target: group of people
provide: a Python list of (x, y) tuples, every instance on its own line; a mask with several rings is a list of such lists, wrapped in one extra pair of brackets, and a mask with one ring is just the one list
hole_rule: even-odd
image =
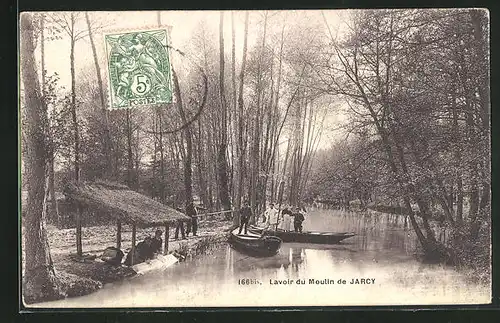
[[(154, 237), (148, 236), (142, 241), (137, 244), (127, 255), (125, 261), (125, 265), (131, 266), (145, 261), (149, 259), (153, 259), (156, 255), (161, 253), (163, 241), (161, 237), (163, 232), (160, 230), (156, 230)], [(131, 259), (133, 254), (133, 260)]]
[[(162, 238), (162, 230), (156, 230), (154, 237), (149, 236), (135, 246), (127, 255), (124, 263), (129, 266), (137, 264), (153, 258), (162, 251), (162, 246), (163, 242)], [(197, 211), (193, 202), (189, 202), (186, 207), (185, 214), (192, 218), (188, 223), (186, 230), (185, 230), (183, 221), (179, 221), (176, 226), (175, 235), (176, 241), (179, 237), (179, 230), (183, 240), (192, 232), (192, 236), (197, 236), (198, 223), (197, 222)], [(102, 255), (101, 259), (106, 262), (113, 265), (120, 265), (124, 255), (120, 249), (113, 247), (108, 247)], [(176, 210), (182, 212), (182, 209), (178, 208)]]
[[(197, 236), (197, 230), (198, 226), (197, 219), (197, 211), (195, 206), (193, 202), (189, 202), (186, 207), (185, 214), (189, 216), (192, 219), (188, 222), (187, 226), (186, 230), (185, 230), (183, 222), (179, 221), (176, 226), (175, 235), (175, 239), (176, 241), (179, 237), (179, 230), (181, 233), (182, 239), (186, 239), (186, 235), (187, 237), (191, 231), (193, 236)], [(177, 211), (182, 212), (182, 208), (177, 208)]]
[[(286, 207), (281, 210), (275, 207), (274, 203), (270, 203), (269, 207), (264, 213), (261, 222), (271, 229), (276, 230), (280, 229), (286, 231), (291, 231), (291, 223), (293, 218), (294, 230), (296, 232), (302, 232), (303, 228), (302, 224), (305, 219), (304, 212), (305, 214), (305, 208), (295, 207)], [(247, 201), (245, 201), (243, 206), (240, 210), (240, 218), (239, 235), (244, 231), (244, 234), (247, 234), (247, 229), (249, 221), (252, 215), (252, 211)]]
[(305, 214), (305, 208), (297, 207), (285, 207), (281, 210), (277, 209), (273, 203), (271, 203), (268, 209), (264, 212), (262, 222), (269, 226), (274, 230), (280, 229), (286, 231), (291, 231), (291, 224), (293, 219), (294, 231), (297, 232), (302, 232), (303, 228), (302, 224), (305, 219), (304, 212)]

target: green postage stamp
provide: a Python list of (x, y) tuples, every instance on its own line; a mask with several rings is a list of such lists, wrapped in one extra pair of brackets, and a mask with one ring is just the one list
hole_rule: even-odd
[(152, 30), (105, 35), (108, 79), (109, 83), (109, 109), (138, 107), (172, 102), (171, 68), (167, 44), (167, 30)]

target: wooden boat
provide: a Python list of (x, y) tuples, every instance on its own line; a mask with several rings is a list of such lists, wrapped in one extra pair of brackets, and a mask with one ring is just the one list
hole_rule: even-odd
[(283, 242), (313, 243), (318, 244), (336, 244), (341, 242), (343, 240), (355, 236), (355, 233), (349, 232), (333, 233), (335, 232), (327, 232), (309, 231), (300, 233), (296, 232), (285, 231), (281, 229), (275, 230), (269, 230), (269, 229), (251, 225), (249, 227), (249, 231), (254, 234), (261, 234), (264, 236), (275, 236), (281, 238)]
[(257, 257), (263, 257), (272, 256), (278, 253), (281, 246), (282, 240), (276, 236), (268, 235), (263, 235), (251, 233), (245, 234), (238, 234), (239, 229), (235, 229), (230, 233), (229, 241), (232, 247), (237, 250), (249, 255)]

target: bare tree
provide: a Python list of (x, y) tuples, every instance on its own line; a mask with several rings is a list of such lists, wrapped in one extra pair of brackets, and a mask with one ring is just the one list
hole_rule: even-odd
[(232, 197), (233, 205), (236, 205), (238, 210), (240, 204), (238, 193), (238, 186), (239, 172), (241, 171), (238, 167), (238, 151), (238, 136), (237, 132), (238, 128), (237, 95), (236, 78), (236, 52), (235, 37), (234, 12), (231, 12), (231, 38), (232, 42), (231, 53), (231, 72), (232, 94), (232, 110), (231, 108), (232, 119), (230, 123), (231, 127), (231, 132), (232, 144), (231, 142), (232, 151), (231, 155), (232, 159), (236, 161), (231, 163), (232, 169), (231, 173), (232, 181)]
[[(251, 197), (250, 202), (251, 208), (257, 213), (259, 213), (261, 205), (257, 202), (259, 202), (260, 195), (258, 195), (261, 183), (260, 182), (260, 159), (261, 153), (260, 149), (262, 114), (262, 94), (263, 90), (262, 85), (262, 71), (263, 57), (265, 49), (268, 17), (268, 13), (264, 12), (264, 22), (262, 40), (257, 64), (256, 85), (256, 105), (255, 107), (256, 111), (253, 126), (253, 134), (252, 136), (253, 140), (251, 156), (251, 171), (250, 184), (249, 188)], [(256, 220), (254, 216), (251, 220), (253, 222)]]
[[(193, 200), (192, 183), (192, 156), (193, 152), (192, 143), (192, 138), (191, 127), (189, 126), (183, 129), (186, 146), (184, 158), (184, 163), (183, 167), (184, 171), (184, 177), (185, 197), (186, 205)], [(187, 120), (182, 101), (182, 96), (177, 76), (174, 70), (172, 69), (173, 80), (175, 89), (175, 93), (177, 98), (177, 105), (181, 120), (183, 124), (187, 123)], [(181, 149), (184, 151), (184, 148)]]
[(24, 219), (25, 260), (24, 287), (24, 300), (28, 303), (32, 303), (42, 299), (56, 299), (61, 296), (56, 275), (54, 270), (49, 248), (45, 225), (46, 219), (46, 188), (48, 184), (46, 180), (46, 158), (47, 146), (45, 134), (48, 123), (45, 106), (40, 93), (39, 81), (35, 66), (33, 35), (34, 29), (31, 15), (24, 12), (21, 16), (21, 68), (24, 91), (24, 98), (26, 114), (26, 126), (25, 133), (26, 143), (25, 150), (27, 154), (25, 162), (27, 177), (25, 181), (28, 187), (28, 197), (27, 208)]
[[(154, 122), (158, 129), (155, 135), (155, 159), (156, 157), (156, 149), (158, 149), (160, 154), (160, 160), (159, 158), (160, 168), (160, 188), (159, 186), (160, 201), (165, 204), (165, 163), (163, 133), (163, 124), (162, 111), (158, 106), (155, 110)], [(158, 10), (157, 15), (157, 21), (159, 28), (162, 24), (161, 19), (161, 14)], [(153, 171), (155, 170), (156, 164), (154, 164)]]
[[(78, 30), (76, 25), (79, 18), (79, 13), (72, 12), (70, 13), (54, 13), (49, 19), (63, 30), (64, 30), (69, 37), (70, 41), (70, 62), (71, 84), (71, 92), (70, 96), (71, 114), (73, 126), (74, 144), (74, 180), (79, 183), (81, 175), (80, 164), (80, 137), (77, 113), (76, 86), (75, 63), (75, 43), (88, 35), (88, 30)], [(76, 235), (77, 239), (76, 243), (77, 247), (77, 254), (81, 256), (82, 255), (81, 226), (82, 211), (80, 205), (78, 205), (76, 215)]]
[[(60, 219), (59, 216), (58, 202), (55, 193), (55, 175), (54, 171), (55, 149), (50, 128), (49, 110), (47, 104), (45, 104), (47, 117), (49, 124), (46, 135), (48, 143), (47, 146), (47, 160), (48, 166), (47, 170), (48, 182), (48, 189), (46, 193), (50, 196), (51, 204), (47, 203), (46, 207), (51, 207), (45, 211), (49, 214), (49, 211), (58, 223)], [(44, 13), (40, 13), (40, 49), (41, 61), (41, 91), (44, 101), (46, 100), (46, 95), (47, 91), (46, 86), (45, 54), (45, 22), (46, 18)]]
[[(244, 167), (246, 158), (246, 153), (243, 140), (244, 136), (244, 96), (243, 91), (245, 72), (247, 57), (248, 33), (249, 14), (248, 10), (245, 14), (245, 21), (243, 47), (241, 70), (239, 76), (238, 103), (238, 110), (237, 119), (238, 125), (237, 129), (238, 135), (237, 149), (238, 155), (238, 181), (236, 205), (236, 209), (239, 210), (241, 206), (241, 201), (243, 197), (244, 187), (245, 171)], [(238, 224), (239, 220), (235, 215), (234, 220), (234, 224)]]
[(93, 56), (96, 72), (99, 95), (103, 118), (104, 118), (104, 154), (106, 158), (106, 167), (107, 165), (105, 176), (109, 178), (112, 177), (113, 172), (112, 147), (112, 142), (109, 128), (108, 111), (106, 108), (106, 105), (101, 71), (98, 58), (94, 41), (93, 33), (93, 27), (88, 12), (85, 12), (85, 18), (87, 26), (89, 39), (90, 41)]
[(223, 34), (224, 20), (223, 11), (220, 12), (219, 33), (219, 48), (220, 58), (219, 81), (221, 112), (221, 130), (220, 132), (221, 136), (217, 154), (218, 173), (219, 181), (219, 196), (221, 205), (224, 210), (231, 210), (231, 204), (228, 183), (228, 173), (227, 156), (228, 138), (227, 134), (228, 128), (227, 118), (228, 114), (227, 104), (225, 95), (224, 78), (224, 68), (225, 64), (224, 53), (224, 39)]

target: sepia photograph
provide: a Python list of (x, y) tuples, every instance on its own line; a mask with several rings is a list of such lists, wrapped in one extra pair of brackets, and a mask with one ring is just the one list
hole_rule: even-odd
[(19, 261), (23, 309), (122, 308), (201, 308), (331, 306), (407, 306), (492, 304), (490, 73), (490, 11), (481, 8), (435, 9), (382, 9), (169, 11), (55, 11), (21, 12), (19, 18)]

